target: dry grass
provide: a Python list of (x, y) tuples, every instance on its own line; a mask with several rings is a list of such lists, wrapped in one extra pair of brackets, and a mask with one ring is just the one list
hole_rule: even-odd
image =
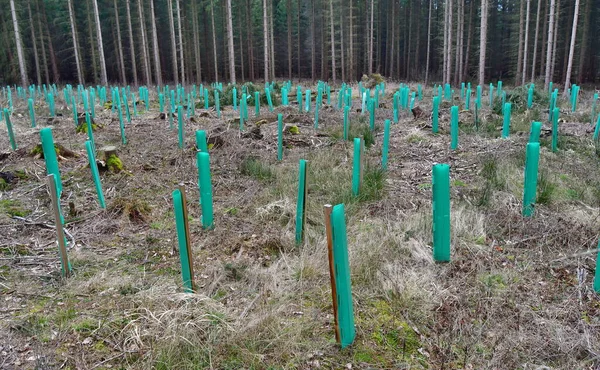
[[(177, 150), (177, 134), (150, 112), (126, 127), (129, 144), (118, 149), (127, 170), (120, 174), (102, 174), (107, 204), (125, 205), (111, 212), (99, 212), (85, 157), (61, 161), (66, 202), (73, 201), (80, 214), (67, 221), (75, 277), (61, 280), (45, 187), (43, 162), (26, 155), (39, 141), (38, 131), (29, 129), (25, 118), (15, 118), (16, 137), (23, 150), (0, 160), (0, 171), (26, 170), (27, 175), (0, 194), (0, 200), (25, 216), (23, 221), (0, 206), (0, 233), (6, 236), (0, 247), (0, 367), (45, 368), (218, 369), (261, 369), (362, 368), (400, 369), (595, 368), (600, 365), (600, 299), (591, 289), (596, 248), (600, 226), (599, 165), (590, 136), (562, 136), (561, 152), (555, 154), (543, 145), (540, 166), (546, 173), (539, 191), (545, 197), (530, 220), (521, 218), (524, 154), (531, 120), (544, 115), (542, 106), (515, 116), (509, 140), (497, 139), (496, 116), (484, 105), (479, 132), (472, 128), (472, 113), (462, 112), (459, 151), (449, 151), (449, 103), (440, 110), (440, 135), (431, 134), (426, 121), (415, 121), (403, 112), (399, 125), (392, 125), (388, 172), (379, 172), (382, 133), (376, 130), (366, 154), (365, 188), (359, 198), (351, 196), (352, 144), (338, 139), (342, 114), (325, 106), (321, 112), (321, 131), (313, 131), (311, 116), (298, 114), (296, 107), (278, 107), (275, 113), (262, 113), (261, 138), (241, 137), (231, 120), (239, 114), (226, 107), (222, 123), (209, 114), (186, 126), (187, 149)], [(348, 240), (357, 335), (355, 344), (341, 351), (335, 343), (322, 205), (337, 202), (346, 203)], [(434, 264), (431, 251), (431, 165), (442, 162), (450, 163), (452, 191), (452, 263)], [(192, 133), (203, 128), (222, 145), (211, 151), (216, 230), (204, 231), (201, 226)], [(197, 293), (183, 295), (170, 191), (180, 183), (187, 188)], [(295, 218), (299, 159), (307, 159), (309, 168), (305, 243), (295, 246)], [(71, 122), (65, 118), (53, 129), (55, 140), (71, 150), (83, 153), (84, 135), (76, 135)], [(283, 112), (285, 123), (299, 126), (300, 135), (286, 135), (284, 161), (276, 162), (276, 115)], [(97, 146), (119, 142), (118, 128), (108, 110), (96, 118), (104, 127), (95, 131)], [(420, 107), (428, 113), (431, 90), (427, 88)], [(580, 122), (586, 114), (564, 114), (569, 121)], [(378, 119), (392, 117), (389, 107), (378, 111)], [(142, 207), (144, 217), (130, 217), (129, 210)], [(354, 129), (360, 131), (360, 113), (353, 112)], [(393, 86), (389, 86), (382, 104), (389, 106)], [(585, 93), (578, 104), (581, 111), (587, 110)], [(0, 145), (8, 146), (7, 138), (0, 134)], [(16, 110), (26, 116), (25, 107), (17, 104)]]

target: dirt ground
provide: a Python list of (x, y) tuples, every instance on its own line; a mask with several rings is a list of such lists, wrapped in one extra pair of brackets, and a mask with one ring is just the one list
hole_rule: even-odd
[[(13, 174), (0, 196), (0, 369), (209, 369), (341, 369), (595, 369), (600, 367), (600, 299), (592, 288), (600, 226), (600, 152), (591, 138), (591, 94), (582, 93), (578, 110), (574, 113), (561, 101), (559, 152), (551, 153), (546, 103), (537, 100), (531, 110), (514, 111), (510, 138), (499, 139), (502, 121), (485, 100), (475, 128), (475, 116), (456, 96), (453, 103), (461, 106), (459, 148), (450, 151), (449, 119), (450, 101), (440, 105), (440, 134), (431, 134), (431, 89), (425, 89), (423, 100), (415, 103), (428, 114), (416, 120), (410, 111), (401, 111), (399, 122), (391, 127), (388, 171), (379, 171), (384, 119), (392, 119), (392, 97), (399, 84), (389, 84), (376, 115), (376, 130), (368, 135), (368, 114), (362, 114), (355, 84), (350, 136), (364, 135), (374, 142), (366, 148), (365, 184), (360, 197), (351, 197), (352, 143), (341, 138), (342, 112), (336, 108), (337, 88), (332, 89), (332, 105), (321, 106), (318, 130), (314, 128), (314, 113), (299, 113), (297, 105), (262, 108), (258, 118), (250, 105), (246, 130), (239, 131), (239, 113), (227, 105), (218, 119), (214, 109), (196, 109), (196, 117), (185, 120), (185, 149), (179, 149), (176, 124), (160, 118), (156, 93), (151, 94), (151, 111), (138, 107), (140, 114), (124, 125), (128, 144), (121, 145), (118, 117), (108, 109), (96, 108), (95, 147), (114, 145), (125, 169), (120, 172), (100, 171), (108, 210), (99, 207), (85, 151), (86, 133), (76, 133), (71, 111), (57, 102), (59, 117), (48, 126), (46, 103), (36, 102), (37, 128), (30, 128), (26, 102), (17, 100), (12, 118), (18, 150), (11, 152), (5, 124), (0, 125), (0, 172)], [(322, 206), (345, 202), (357, 341), (342, 351), (335, 343)], [(62, 200), (74, 276), (62, 279), (44, 160), (31, 153), (40, 142), (39, 129), (52, 126), (54, 141), (75, 154), (62, 156), (59, 163), (64, 188)], [(452, 233), (452, 261), (446, 265), (433, 263), (431, 249), (431, 167), (437, 162), (451, 165)], [(171, 192), (180, 184), (186, 188), (197, 293), (183, 294)], [(537, 210), (531, 220), (521, 217), (524, 156), (531, 120), (543, 121)], [(194, 131), (207, 130), (214, 201), (215, 230), (202, 230)], [(305, 243), (297, 247), (294, 240), (299, 159), (307, 159), (309, 173)], [(277, 113), (286, 124), (284, 159), (277, 162)], [(297, 126), (299, 134), (291, 134), (289, 127)]]

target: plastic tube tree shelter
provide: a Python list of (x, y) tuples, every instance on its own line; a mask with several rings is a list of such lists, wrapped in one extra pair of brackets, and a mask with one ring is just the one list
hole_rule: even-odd
[(298, 192), (296, 212), (296, 232), (295, 237), (296, 245), (300, 245), (304, 239), (304, 235), (306, 214), (305, 210), (306, 206), (306, 198), (308, 193), (307, 178), (307, 161), (302, 159), (299, 162), (299, 171)]
[(435, 261), (440, 262), (450, 262), (450, 241), (451, 237), (450, 228), (450, 187), (449, 164), (437, 164), (433, 166), (432, 177), (432, 188), (433, 199), (432, 203), (433, 215), (433, 256)]

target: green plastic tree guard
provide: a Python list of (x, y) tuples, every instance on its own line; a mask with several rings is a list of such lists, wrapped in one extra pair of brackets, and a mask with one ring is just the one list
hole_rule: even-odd
[(489, 94), (489, 102), (490, 108), (493, 104), (494, 96), (494, 87), (492, 83), (490, 83)]
[(190, 257), (188, 254), (188, 244), (186, 227), (184, 206), (181, 191), (177, 189), (172, 192), (174, 205), (174, 209), (177, 233), (180, 258), (182, 269), (182, 276), (185, 293), (193, 293), (193, 280)]
[(502, 138), (508, 138), (510, 134), (511, 112), (512, 108), (512, 104), (510, 103), (505, 103), (503, 109), (503, 121)]
[(389, 146), (390, 126), (390, 120), (385, 120), (384, 125), (384, 135), (382, 149), (382, 168), (383, 170), (387, 170), (388, 155)]
[(17, 145), (15, 139), (11, 121), (10, 116), (9, 110), (6, 107), (4, 110), (5, 121), (7, 126), (7, 130), (10, 143), (12, 150), (17, 150)]
[(52, 134), (52, 129), (49, 127), (40, 130), (41, 142), (48, 175), (53, 174), (56, 180), (57, 186), (58, 198), (62, 193), (62, 183), (55, 149)]
[(28, 104), (30, 119), (31, 123), (31, 127), (34, 128), (36, 127), (35, 112), (34, 107), (34, 103), (32, 98), (28, 99)]
[(529, 141), (531, 143), (539, 143), (539, 139), (541, 130), (542, 124), (541, 122), (533, 122), (531, 126), (531, 129)]
[(215, 89), (214, 92), (214, 97), (217, 113), (217, 117), (220, 118), (221, 118), (220, 102), (219, 91)]
[(302, 159), (299, 162), (299, 173), (298, 192), (296, 212), (296, 229), (295, 240), (297, 245), (301, 244), (304, 238), (305, 218), (305, 211), (307, 192), (307, 161)]
[(273, 105), (270, 90), (269, 88), (265, 88), (265, 92), (267, 97), (267, 101), (269, 106), (269, 109), (272, 113), (273, 111)]
[(235, 87), (232, 89), (232, 93), (233, 107), (234, 111), (237, 111), (237, 89)]
[(433, 97), (433, 102), (432, 123), (432, 132), (434, 133), (438, 133), (439, 110), (439, 102), (440, 96), (435, 96), (437, 97)]
[(302, 91), (300, 86), (297, 86), (297, 100), (300, 114), (303, 110), (302, 103), (302, 97), (303, 99)]
[(106, 208), (105, 200), (102, 189), (100, 178), (95, 156), (92, 142), (88, 140), (85, 144), (89, 163), (99, 203), (101, 208), (104, 209)]
[(534, 90), (534, 86), (535, 85), (531, 84), (528, 90), (528, 96), (527, 105), (527, 109), (531, 109), (533, 102)]
[(206, 137), (206, 132), (203, 130), (197, 130), (196, 133), (196, 147), (199, 152), (209, 153), (208, 152)]
[(360, 185), (361, 177), (361, 151), (362, 153), (361, 146), (361, 138), (354, 138), (354, 149), (353, 168), (352, 187), (352, 191), (354, 196), (358, 196), (359, 194), (361, 183)]
[(558, 148), (558, 121), (560, 112), (559, 108), (554, 108), (554, 110), (552, 116), (552, 152), (557, 152)]
[(478, 85), (476, 89), (477, 98), (476, 103), (477, 109), (479, 109), (480, 111), (482, 104), (482, 89), (481, 85)]
[(449, 164), (437, 164), (433, 166), (432, 179), (433, 201), (432, 205), (433, 211), (433, 256), (435, 261), (440, 262), (450, 262), (450, 241), (451, 237), (450, 228), (450, 189)]
[(594, 131), (593, 140), (596, 141), (598, 140), (600, 131), (600, 116), (599, 114), (596, 124), (596, 126)]
[(374, 99), (370, 99), (369, 104), (369, 114), (370, 119), (369, 121), (370, 125), (370, 129), (373, 130), (375, 129), (375, 101)]
[(210, 168), (210, 157), (208, 153), (202, 152), (197, 152), (197, 164), (199, 175), (199, 179), (200, 197), (202, 213), (202, 224), (204, 229), (210, 229), (214, 228), (213, 211), (212, 190)]
[(183, 112), (183, 108), (182, 106), (178, 106), (178, 144), (180, 149), (183, 149), (184, 145), (184, 131)]
[(536, 199), (537, 183), (540, 148), (540, 144), (536, 142), (534, 143), (528, 143), (526, 149), (526, 160), (524, 178), (523, 208), (522, 213), (524, 217), (532, 217), (534, 210), (534, 206)]
[(337, 320), (340, 334), (340, 342), (342, 349), (352, 344), (356, 336), (354, 323), (353, 304), (350, 274), (350, 269), (348, 253), (345, 214), (344, 204), (339, 204), (333, 207), (331, 218), (331, 225), (333, 245), (333, 251), (334, 269), (337, 298), (338, 316)]
[(257, 91), (254, 96), (255, 104), (255, 115), (257, 118), (260, 114), (260, 93)]
[(458, 132), (459, 110), (458, 106), (452, 106), (451, 109), (451, 148), (452, 150), (456, 150), (458, 146)]
[(596, 262), (595, 275), (594, 279), (593, 288), (596, 293), (600, 293), (600, 240), (597, 248), (598, 250)]
[(311, 90), (307, 89), (305, 93), (306, 99), (305, 97), (306, 103), (305, 110), (308, 114), (311, 110)]
[(348, 106), (347, 105), (344, 109), (343, 133), (343, 137), (344, 141), (347, 141), (348, 139), (349, 123), (349, 117), (350, 107)]
[(118, 113), (120, 129), (122, 143), (124, 146), (127, 142), (125, 135), (125, 131), (123, 119), (122, 109), (120, 103), (118, 106)]
[(283, 115), (281, 114), (282, 113), (278, 114), (278, 159), (280, 162), (283, 158), (283, 123), (282, 119)]
[(204, 89), (204, 108), (207, 110), (209, 107), (209, 94), (208, 89)]
[(86, 121), (88, 138), (91, 143), (93, 151), (94, 151), (95, 154), (95, 151), (96, 150), (93, 130), (93, 127), (91, 117), (89, 113), (86, 113)]

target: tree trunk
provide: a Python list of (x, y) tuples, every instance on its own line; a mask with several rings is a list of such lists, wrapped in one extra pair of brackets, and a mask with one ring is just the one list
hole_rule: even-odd
[(554, 36), (554, 18), (555, 4), (555, 0), (550, 0), (550, 10), (548, 32), (548, 44), (546, 58), (546, 63), (545, 80), (544, 87), (547, 92), (549, 83), (550, 82), (551, 64), (552, 53)]
[(519, 28), (518, 51), (517, 68), (515, 78), (515, 86), (519, 85), (520, 77), (522, 72), (523, 50), (523, 42), (524, 20), (524, 12), (525, 6), (524, 0), (520, 0), (520, 5)]
[(449, 6), (448, 41), (448, 51), (447, 62), (446, 83), (451, 83), (452, 57), (452, 31), (453, 25), (452, 27), (453, 21), (453, 1), (449, 0), (450, 4)]
[(101, 84), (104, 86), (108, 85), (107, 73), (103, 45), (101, 27), (99, 16), (99, 12), (98, 7), (97, 0), (93, 0), (94, 14), (96, 27), (98, 48), (100, 64), (101, 76)]
[(480, 43), (479, 66), (479, 85), (483, 86), (485, 83), (485, 72), (486, 50), (487, 33), (488, 13), (488, 0), (482, 0), (481, 13)]
[[(394, 74), (394, 65), (395, 33), (395, 29), (396, 21), (395, 17), (392, 17), (392, 30), (391, 39), (390, 56), (389, 75), (391, 78)], [(392, 0), (392, 15), (396, 15), (396, 0)]]
[(174, 20), (173, 11), (172, 0), (167, 0), (168, 17), (169, 27), (169, 33), (171, 44), (171, 59), (173, 79), (175, 85), (179, 85), (179, 73), (177, 52), (177, 48), (175, 32)]
[(370, 7), (370, 26), (369, 47), (368, 58), (369, 62), (368, 69), (369, 75), (373, 73), (373, 47), (374, 17), (374, 0), (371, 0)]
[(287, 0), (287, 10), (286, 8), (287, 16), (287, 39), (288, 73), (288, 79), (291, 80), (292, 78), (292, 26), (291, 19), (292, 5), (291, 0)]
[(540, 57), (540, 68), (539, 77), (543, 78), (545, 77), (544, 72), (545, 74), (546, 59), (545, 57), (547, 53), (548, 43), (547, 36), (548, 38), (549, 10), (549, 5), (548, 0), (543, 0), (544, 8), (544, 12), (542, 17), (543, 21), (542, 42), (542, 47)]
[(346, 70), (345, 49), (344, 24), (343, 20), (344, 18), (343, 9), (343, 7), (340, 11), (340, 58), (341, 56), (340, 63), (341, 67), (342, 81), (346, 81)]
[(297, 73), (299, 79), (301, 76), (301, 39), (300, 35), (301, 33), (301, 1), (299, 0), (297, 2), (298, 7), (297, 16)]
[(456, 85), (460, 84), (463, 75), (464, 61), (463, 56), (464, 58), (464, 20), (465, 0), (460, 0), (461, 7), (460, 10), (460, 19), (461, 17), (460, 26), (460, 40), (458, 64), (458, 69), (456, 73)]
[(12, 17), (14, 31), (17, 50), (17, 54), (19, 63), (19, 68), (21, 77), (21, 81), (22, 87), (26, 88), (29, 84), (26, 70), (25, 61), (23, 52), (23, 48), (19, 26), (15, 7), (14, 0), (10, 0), (11, 13)]
[(75, 18), (72, 2), (72, 0), (67, 0), (68, 7), (69, 11), (70, 23), (73, 42), (75, 60), (76, 62), (76, 66), (78, 82), (82, 86), (84, 83), (82, 68), (79, 56), (79, 45), (77, 38)]
[(150, 57), (149, 52), (147, 34), (145, 24), (145, 19), (144, 15), (143, 10), (142, 0), (138, 0), (138, 8), (140, 27), (140, 31), (142, 42), (142, 53), (144, 65), (145, 81), (148, 85), (152, 84), (152, 74)]
[(155, 76), (156, 82), (158, 86), (163, 86), (162, 76), (162, 72), (160, 60), (160, 53), (159, 49), (156, 22), (155, 12), (154, 5), (154, 0), (150, 0), (151, 9), (151, 16), (153, 39), (153, 48), (155, 63)]
[[(97, 40), (94, 40), (94, 35), (92, 17), (93, 12), (90, 8), (90, 0), (88, 1), (86, 0), (86, 12), (88, 29), (89, 43), (90, 43), (89, 48), (91, 52), (92, 76), (92, 81), (97, 84), (99, 74), (98, 71), (98, 66), (96, 54), (96, 48)], [(82, 69), (85, 65), (84, 59), (84, 53), (81, 54), (82, 62)], [(83, 70), (83, 74), (85, 78), (85, 70)], [(114, 31), (114, 26), (110, 29)], [(115, 39), (114, 32), (113, 33), (113, 39)]]
[(200, 84), (202, 82), (201, 67), (201, 56), (199, 40), (198, 35), (199, 35), (198, 16), (198, 12), (196, 2), (192, 1), (192, 22), (193, 36), (195, 61), (196, 67), (195, 65), (196, 71), (196, 83)]
[(523, 63), (521, 84), (522, 83), (524, 86), (526, 80), (527, 72), (528, 46), (529, 34), (530, 12), (530, 0), (527, 0), (526, 15), (525, 31), (524, 38)]
[(541, 0), (538, 0), (537, 10), (536, 21), (534, 44), (533, 56), (532, 65), (531, 82), (532, 84), (535, 80), (536, 63), (538, 46), (539, 29), (539, 25), (541, 6)]
[(350, 77), (350, 80), (354, 80), (356, 77), (356, 73), (354, 70), (354, 31), (352, 9), (352, 4), (355, 0), (349, 0), (350, 2), (350, 32), (349, 30), (350, 35), (348, 36), (350, 39), (349, 51), (350, 53), (350, 69), (349, 73)]
[(274, 19), (273, 12), (273, 5), (272, 1), (269, 1), (270, 17), (270, 28), (269, 32), (270, 42), (270, 55), (271, 59), (269, 64), (271, 72), (271, 81), (275, 80), (275, 52), (274, 45), (275, 45), (274, 38), (274, 28), (273, 21), (274, 23), (273, 17)]
[(470, 56), (471, 42), (473, 38), (473, 17), (474, 1), (471, 1), (470, 7), (469, 18), (469, 23), (467, 41), (464, 66), (464, 69), (462, 73), (463, 77), (462, 79), (466, 81), (469, 70)]
[(556, 58), (558, 47), (557, 39), (558, 35), (559, 24), (560, 6), (560, 0), (556, 0), (555, 12), (554, 28), (552, 48), (552, 55), (550, 67), (550, 79), (553, 80), (555, 75)]
[(41, 74), (41, 70), (39, 60), (39, 56), (37, 48), (37, 44), (35, 30), (34, 23), (31, 10), (31, 0), (28, 0), (27, 7), (28, 5), (28, 12), (31, 35), (33, 46), (34, 59), (37, 81), (37, 86), (42, 84)]
[(232, 17), (231, 0), (227, 0), (226, 8), (227, 12), (227, 31), (228, 43), (229, 61), (230, 77), (230, 81), (232, 84), (236, 84), (235, 67), (235, 58), (234, 47)]
[(457, 33), (456, 42), (455, 60), (454, 75), (454, 81), (455, 85), (459, 85), (459, 75), (461, 60), (460, 62), (461, 50), (462, 28), (463, 19), (462, 2), (465, 0), (457, 0), (457, 21), (456, 30), (457, 28), (456, 35)]
[(121, 82), (124, 86), (126, 83), (125, 68), (122, 43), (120, 28), (120, 25), (118, 9), (117, 0), (114, 0), (114, 5), (116, 25), (117, 36), (117, 40), (118, 44), (117, 47), (118, 55), (120, 63), (120, 74)]
[(331, 46), (332, 78), (333, 82), (337, 81), (336, 70), (336, 63), (335, 46), (335, 42), (333, 14), (333, 0), (329, 0), (330, 22), (330, 38)]
[(249, 30), (248, 35), (249, 64), (250, 72), (250, 80), (253, 81), (255, 80), (254, 61), (254, 56), (253, 33), (253, 24), (251, 14), (250, 12), (251, 4), (250, 0), (247, 0), (246, 14), (246, 18), (248, 23), (246, 28)]
[(573, 24), (572, 29), (570, 46), (568, 63), (565, 82), (564, 91), (565, 96), (567, 96), (567, 90), (570, 88), (573, 58), (575, 50), (576, 34), (578, 21), (579, 9), (580, 0), (576, 0), (575, 5), (573, 17)]
[(428, 85), (429, 77), (430, 55), (431, 47), (431, 32), (432, 14), (432, 10), (433, 0), (429, 0), (429, 10), (428, 21), (427, 42), (426, 67), (425, 68), (425, 86), (427, 86)]
[(238, 26), (239, 36), (240, 34), (239, 41), (240, 60), (241, 74), (241, 80), (244, 81), (246, 80), (245, 69), (244, 46), (244, 41), (243, 37), (244, 35), (243, 24), (242, 20), (244, 12), (243, 11), (242, 6), (238, 6), (239, 12), (239, 21), (237, 22)]
[(583, 28), (583, 33), (580, 52), (579, 61), (578, 76), (577, 80), (579, 84), (583, 82), (585, 62), (588, 45), (589, 35), (590, 22), (591, 4), (593, 0), (585, 0), (586, 2), (584, 21)]
[(316, 47), (315, 42), (316, 44), (315, 28), (316, 30), (315, 23), (314, 0), (311, 0), (311, 14), (310, 18), (311, 24), (311, 78), (314, 82), (316, 75), (316, 55), (315, 49)]
[[(444, 7), (444, 50), (442, 53), (442, 82), (446, 84), (446, 71), (448, 67), (448, 6), (450, 2), (449, 0), (446, 0)], [(484, 0), (480, 0), (483, 2)]]
[(137, 66), (135, 52), (135, 45), (133, 35), (133, 31), (131, 19), (130, 0), (126, 0), (126, 5), (127, 23), (129, 39), (131, 59), (132, 74), (135, 86), (138, 86)]
[[(50, 81), (49, 74), (47, 58), (46, 53), (45, 40), (44, 42), (45, 35), (42, 28), (41, 23), (41, 17), (42, 17), (39, 6), (39, 2), (36, 0), (36, 6), (37, 20), (38, 32), (40, 36), (40, 40), (42, 51), (42, 65), (43, 63), (45, 81), (47, 85), (50, 85)], [(32, 26), (33, 28), (33, 23)]]
[(215, 77), (215, 82), (219, 82), (218, 69), (217, 51), (216, 36), (215, 26), (214, 5), (214, 0), (211, 0), (211, 24), (212, 28), (213, 48), (213, 58)]
[(178, 26), (179, 48), (180, 52), (179, 58), (181, 62), (181, 84), (185, 87), (186, 81), (185, 68), (184, 41), (182, 31), (182, 21), (180, 7), (180, 0), (175, 0), (176, 4), (176, 7)]
[(411, 57), (410, 59), (411, 48), (412, 32), (413, 24), (413, 20), (414, 16), (413, 15), (414, 7), (412, 3), (412, 0), (407, 1), (407, 6), (409, 6), (409, 29), (407, 42), (406, 59), (406, 76), (407, 80), (410, 80), (410, 65)]
[(268, 46), (269, 40), (268, 29), (267, 0), (263, 0), (263, 40), (264, 62), (264, 77), (265, 83), (268, 83), (269, 77), (269, 44)]

